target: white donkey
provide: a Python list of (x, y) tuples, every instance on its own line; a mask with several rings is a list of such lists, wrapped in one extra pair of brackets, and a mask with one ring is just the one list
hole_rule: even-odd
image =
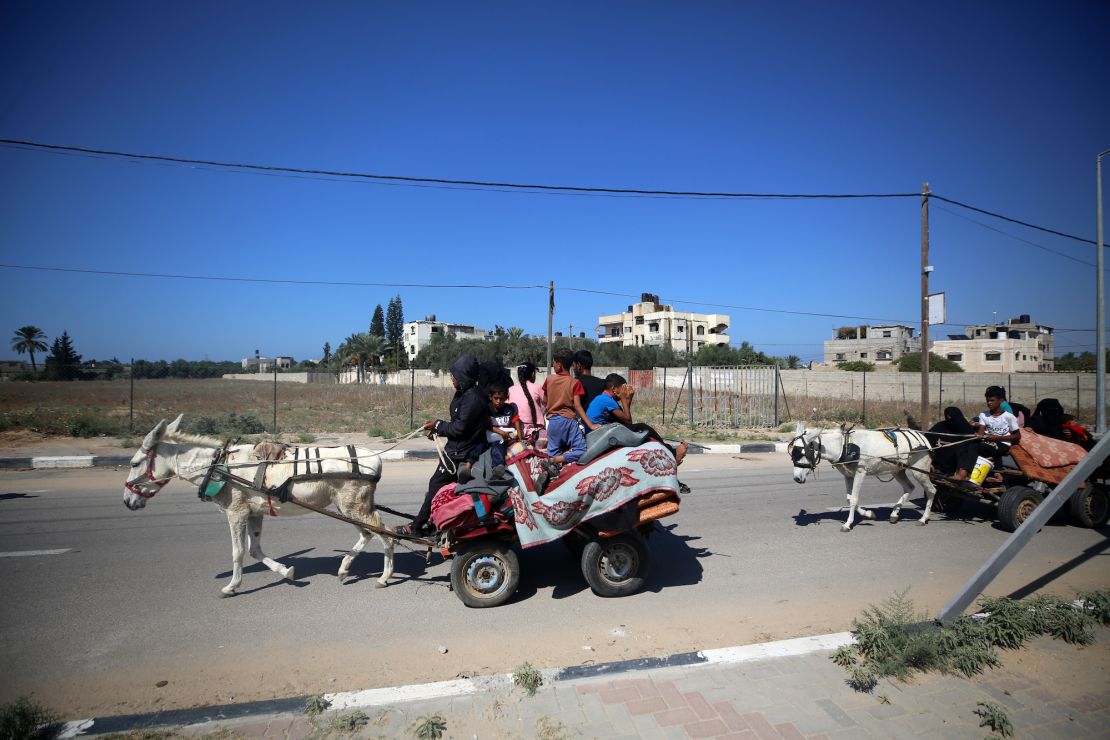
[(892, 511), (889, 521), (898, 522), (900, 511), (914, 487), (911, 478), (919, 483), (926, 493), (926, 505), (918, 524), (923, 525), (928, 522), (936, 490), (927, 472), (931, 463), (929, 442), (920, 432), (900, 429), (888, 432), (872, 430), (851, 430), (842, 425), (839, 429), (805, 431), (804, 422), (799, 422), (795, 436), (788, 448), (794, 466), (793, 477), (796, 483), (805, 483), (810, 472), (816, 469), (822, 460), (829, 461), (845, 478), (848, 507), (847, 521), (840, 530), (847, 533), (852, 528), (857, 510), (862, 518), (875, 519), (874, 513), (858, 504), (861, 487), (866, 476), (890, 475), (899, 482), (903, 489), (903, 494)]
[[(131, 470), (125, 484), (124, 503), (130, 510), (138, 510), (174, 477), (198, 486), (205, 478), (223, 444), (218, 440), (181, 433), (180, 416), (169, 425), (163, 420), (146, 436), (131, 462)], [(302, 514), (309, 510), (290, 503), (285, 503), (229, 480), (213, 499), (227, 517), (231, 533), (233, 570), (231, 580), (221, 591), (224, 596), (233, 596), (241, 583), (244, 553), (248, 548), (252, 557), (289, 580), (295, 580), (294, 569), (265, 556), (259, 543), (265, 515), (286, 516)], [(381, 518), (374, 506), (375, 481), (381, 474), (381, 460), (372, 450), (354, 447), (360, 473), (375, 480), (333, 478), (292, 484), (292, 492), (298, 499), (322, 508), (334, 503), (342, 514), (381, 529)], [(253, 454), (254, 445), (230, 446), (226, 462), (234, 475), (254, 481), (259, 464), (267, 465), (264, 482), (268, 486), (280, 485), (294, 473), (293, 460), (261, 464)], [(374, 535), (381, 540), (384, 547), (384, 567), (376, 585), (385, 586), (393, 571), (394, 539), (359, 528), (359, 539), (341, 562), (338, 573), (340, 579), (346, 579), (352, 561)], [(315, 448), (310, 472), (331, 473), (348, 473), (352, 472), (351, 454), (346, 447)], [(306, 465), (302, 456), (299, 465)]]

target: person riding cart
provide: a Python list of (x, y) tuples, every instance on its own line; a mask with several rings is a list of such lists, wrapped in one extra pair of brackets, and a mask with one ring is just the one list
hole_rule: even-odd
[(424, 501), (414, 521), (395, 530), (399, 534), (407, 536), (429, 535), (434, 531), (430, 524), (431, 504), (437, 492), (445, 485), (456, 481), (459, 467), (465, 464), (468, 455), (473, 447), (484, 439), (489, 420), (488, 407), (489, 398), (478, 386), (479, 363), (472, 354), (463, 354), (449, 368), (455, 392), (450, 403), (450, 420), (427, 420), (423, 426), (425, 431), (448, 439), (444, 449), (445, 460), (441, 460), (430, 479)]

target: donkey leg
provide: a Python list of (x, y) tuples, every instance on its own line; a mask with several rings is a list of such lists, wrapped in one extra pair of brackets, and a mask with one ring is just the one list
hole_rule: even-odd
[[(848, 504), (848, 517), (846, 522), (841, 529), (842, 532), (849, 532), (853, 525), (858, 505), (859, 494), (866, 474), (862, 469), (857, 469), (855, 474), (850, 483), (850, 492)], [(867, 512), (861, 515), (873, 518), (873, 513)]]
[[(381, 534), (377, 534), (383, 545), (383, 570), (382, 574), (376, 582), (378, 587), (382, 587), (386, 586), (394, 571), (394, 559), (395, 539)], [(371, 523), (380, 529), (383, 528), (380, 514), (376, 511), (371, 514)]]
[(282, 575), (285, 579), (295, 580), (295, 570), (293, 566), (286, 567), (277, 561), (265, 556), (261, 548), (261, 532), (264, 518), (262, 513), (251, 514), (248, 520), (249, 544), (249, 551), (252, 558), (261, 562), (271, 570)]
[(928, 475), (918, 472), (911, 473), (914, 478), (922, 487), (925, 491), (926, 495), (926, 504), (921, 517), (918, 522), (918, 525), (926, 525), (931, 514), (931, 508), (933, 504), (936, 493), (936, 489), (935, 485)]
[[(846, 495), (846, 506), (850, 509), (858, 513), (861, 518), (874, 519), (875, 517), (874, 513), (865, 507), (858, 504), (858, 495), (859, 489), (856, 483), (857, 473), (860, 472), (857, 467), (857, 472), (852, 473), (845, 475)], [(855, 501), (853, 501), (853, 491), (855, 491)], [(866, 477), (864, 474), (859, 477)]]
[(228, 520), (232, 544), (232, 574), (231, 581), (220, 592), (225, 596), (233, 596), (242, 581), (242, 567), (244, 556), (247, 527), (246, 517), (240, 514), (228, 512)]
[(359, 539), (352, 547), (344, 557), (339, 568), (337, 575), (341, 582), (345, 580), (348, 576), (350, 566), (355, 558), (363, 549), (369, 540), (368, 532), (359, 528)]
[(900, 471), (893, 476), (902, 487), (903, 493), (901, 497), (895, 505), (889, 519), (890, 522), (895, 523), (899, 521), (900, 517), (900, 512), (905, 503), (908, 499), (910, 493), (913, 489), (913, 485), (908, 478), (905, 471)]

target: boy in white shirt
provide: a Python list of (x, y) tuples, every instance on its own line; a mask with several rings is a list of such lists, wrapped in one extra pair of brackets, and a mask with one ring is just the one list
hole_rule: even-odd
[(991, 386), (984, 392), (988, 409), (970, 422), (979, 439), (962, 445), (958, 453), (958, 468), (953, 479), (966, 482), (978, 456), (998, 459), (1008, 452), (1010, 445), (1020, 440), (1020, 430), (1017, 418), (1010, 412), (1003, 410), (1002, 405), (1005, 400), (1005, 394), (999, 386)]

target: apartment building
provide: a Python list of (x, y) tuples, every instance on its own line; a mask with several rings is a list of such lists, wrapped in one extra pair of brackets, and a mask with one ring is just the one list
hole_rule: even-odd
[(257, 355), (252, 358), (245, 358), (241, 360), (241, 365), (243, 369), (249, 372), (257, 372), (262, 373), (273, 372), (275, 364), (279, 370), (283, 370), (290, 369), (296, 364), (292, 356), (279, 356), (272, 358), (264, 357)]
[(949, 335), (948, 339), (935, 341), (933, 345), (933, 352), (958, 364), (967, 372), (1050, 372), (1054, 370), (1054, 342), (1053, 327), (1032, 322), (1029, 315), (1022, 315), (1005, 322), (968, 326), (963, 335)]
[(435, 336), (448, 333), (453, 334), (459, 339), (485, 339), (490, 335), (486, 330), (470, 325), (437, 321), (435, 314), (427, 315), (423, 320), (407, 322), (403, 325), (403, 333), (405, 348), (410, 364), (414, 361), (421, 349), (427, 346)]
[(860, 361), (872, 363), (878, 368), (893, 366), (904, 354), (921, 352), (921, 337), (915, 337), (913, 328), (905, 325), (863, 326), (842, 327), (834, 331), (833, 339), (824, 341), (824, 364), (832, 366), (842, 362)]
[(624, 346), (655, 346), (670, 345), (676, 352), (694, 352), (708, 344), (729, 344), (730, 338), (726, 333), (730, 326), (730, 316), (723, 314), (705, 314), (677, 311), (671, 306), (660, 304), (658, 295), (643, 293), (639, 303), (628, 306), (626, 311), (621, 313), (599, 316), (598, 321), (599, 343), (618, 343)]

